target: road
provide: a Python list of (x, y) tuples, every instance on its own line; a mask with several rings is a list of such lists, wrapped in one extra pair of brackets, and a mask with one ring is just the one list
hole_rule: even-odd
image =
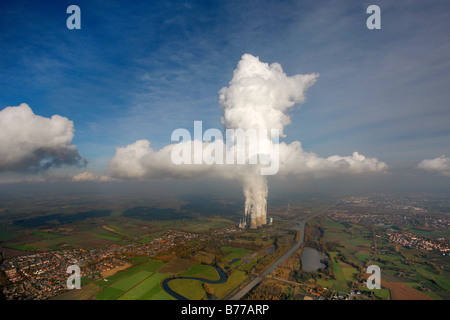
[(328, 207), (321, 209), (318, 211), (303, 217), (292, 220), (293, 223), (298, 223), (298, 226), (293, 230), (299, 230), (300, 232), (299, 238), (296, 244), (279, 258), (273, 263), (263, 272), (252, 280), (245, 286), (236, 293), (229, 297), (228, 300), (239, 300), (243, 298), (246, 294), (256, 286), (269, 274), (274, 270), (282, 263), (287, 259), (297, 250), (298, 250), (303, 243), (304, 237), (305, 223), (314, 217), (329, 209), (329, 208), (333, 206), (328, 206)]

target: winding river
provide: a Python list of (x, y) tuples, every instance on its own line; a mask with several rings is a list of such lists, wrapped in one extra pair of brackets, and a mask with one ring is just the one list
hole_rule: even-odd
[(161, 283), (162, 289), (178, 300), (189, 300), (189, 299), (180, 294), (173, 290), (168, 285), (170, 281), (178, 279), (186, 279), (197, 280), (210, 284), (220, 284), (226, 282), (228, 278), (224, 271), (218, 267), (214, 265), (208, 265), (214, 267), (218, 273), (220, 277), (219, 280), (211, 280), (203, 278), (197, 277), (188, 277), (182, 276), (170, 278), (163, 280)]

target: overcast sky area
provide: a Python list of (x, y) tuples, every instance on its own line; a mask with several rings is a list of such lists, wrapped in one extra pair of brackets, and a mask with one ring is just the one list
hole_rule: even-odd
[[(284, 127), (284, 143), (301, 142), (300, 159), (327, 160), (332, 156), (351, 157), (356, 152), (376, 164), (378, 169), (358, 172), (337, 167), (326, 164), (327, 175), (297, 168), (294, 175), (268, 177), (270, 194), (321, 191), (362, 192), (378, 191), (448, 192), (450, 185), (450, 2), (446, 0), (356, 1), (317, 1), (127, 1), (111, 0), (67, 1), (1, 0), (0, 5), (0, 192), (18, 192), (35, 189), (74, 192), (102, 190), (127, 191), (136, 190), (189, 192), (193, 190), (225, 192), (230, 195), (243, 193), (238, 181), (207, 176), (182, 179), (168, 175), (148, 173), (161, 167), (146, 167), (143, 175), (131, 175), (114, 169), (121, 160), (117, 148), (128, 152), (140, 140), (150, 141), (150, 146), (143, 146), (145, 152), (158, 151), (171, 144), (171, 134), (177, 127), (193, 131), (194, 120), (203, 120), (203, 128), (225, 128), (221, 121), (224, 114), (218, 91), (230, 84), (244, 54), (249, 54), (266, 64), (278, 63), (287, 76), (317, 74), (317, 79), (305, 92), (305, 100), (287, 111), (291, 122)], [(81, 8), (81, 30), (68, 30), (66, 8), (73, 3)], [(366, 8), (373, 3), (381, 8), (381, 30), (368, 30)]]

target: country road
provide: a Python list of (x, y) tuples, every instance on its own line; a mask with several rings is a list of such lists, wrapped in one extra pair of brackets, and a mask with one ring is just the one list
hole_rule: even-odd
[(269, 266), (266, 270), (249, 282), (249, 283), (236, 293), (229, 297), (227, 300), (239, 300), (241, 299), (256, 286), (269, 274), (274, 270), (282, 263), (287, 259), (297, 250), (298, 250), (303, 243), (304, 239), (305, 223), (314, 217), (329, 209), (333, 205), (331, 205), (316, 212), (293, 220), (291, 221), (299, 223), (295, 229), (300, 231), (300, 235), (298, 240), (291, 249), (290, 249)]

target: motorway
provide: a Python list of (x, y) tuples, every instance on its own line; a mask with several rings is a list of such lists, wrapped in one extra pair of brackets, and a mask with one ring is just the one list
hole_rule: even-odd
[(297, 250), (298, 250), (303, 243), (304, 237), (305, 223), (314, 217), (329, 209), (329, 208), (333, 206), (329, 206), (311, 214), (290, 221), (299, 225), (293, 230), (299, 230), (300, 232), (299, 238), (296, 244), (279, 258), (267, 268), (258, 276), (253, 279), (245, 286), (236, 293), (229, 297), (228, 300), (239, 300), (243, 298), (246, 294), (256, 286), (269, 274), (274, 270), (282, 263), (287, 259)]

